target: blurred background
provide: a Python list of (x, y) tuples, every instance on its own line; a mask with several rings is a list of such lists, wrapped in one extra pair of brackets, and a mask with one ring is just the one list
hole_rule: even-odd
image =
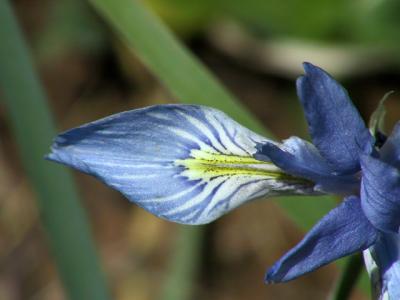
[[(396, 0), (308, 0), (246, 0), (142, 0), (144, 4), (164, 21), (189, 48), (257, 118), (281, 140), (295, 134), (308, 139), (306, 125), (295, 92), (295, 79), (302, 73), (301, 62), (309, 61), (324, 68), (342, 82), (366, 121), (385, 93), (400, 87), (400, 2)], [(11, 2), (48, 96), (50, 107), (60, 131), (113, 113), (154, 104), (176, 102), (172, 95), (121, 40), (87, 2), (75, 0), (16, 0)], [(266, 286), (263, 281), (265, 269), (300, 240), (303, 233), (278, 206), (279, 199), (252, 202), (202, 229), (197, 246), (198, 254), (190, 258), (196, 274), (190, 274), (190, 299), (230, 300), (243, 299), (326, 299), (338, 275), (337, 266), (330, 265), (290, 283)], [(180, 260), (174, 256), (179, 246), (181, 226), (158, 219), (128, 202), (121, 195), (88, 176), (73, 172), (91, 225), (100, 257), (114, 300), (161, 300), (175, 262)], [(0, 101), (0, 299), (58, 300), (66, 299), (39, 217), (32, 186), (24, 173), (15, 139), (11, 131), (8, 112)], [(400, 94), (394, 93), (388, 103), (387, 125), (390, 129), (400, 116)], [(356, 289), (351, 299), (368, 299), (364, 292)], [(187, 289), (186, 283), (180, 283), (174, 289)], [(312, 209), (314, 199), (304, 203)]]

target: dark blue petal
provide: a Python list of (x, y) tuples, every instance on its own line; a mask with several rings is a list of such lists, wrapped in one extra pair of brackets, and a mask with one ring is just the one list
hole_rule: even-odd
[(285, 282), (312, 271), (337, 259), (368, 248), (377, 239), (377, 232), (365, 217), (362, 212), (359, 198), (354, 196), (350, 196), (343, 201), (338, 207), (332, 210), (318, 222), (299, 244), (282, 257), (268, 272), (266, 276), (267, 283)]
[(373, 140), (369, 132), (355, 107), (353, 105), (345, 89), (329, 75), (321, 69), (308, 63), (304, 63), (304, 67), (306, 74), (297, 80), (297, 91), (304, 109), (313, 143), (336, 171), (343, 174), (349, 174), (359, 171), (359, 155), (364, 149), (368, 152), (372, 150)]
[(161, 105), (117, 114), (76, 128), (59, 135), (55, 140), (48, 158), (95, 176), (113, 188), (121, 192), (130, 200), (157, 216), (176, 222), (190, 224), (201, 224), (210, 222), (250, 199), (271, 193), (278, 195), (282, 189), (284, 193), (302, 193), (313, 192), (309, 183), (305, 186), (292, 178), (282, 177), (282, 171), (270, 162), (257, 161), (252, 156), (256, 151), (255, 144), (268, 141), (238, 124), (218, 110), (205, 107), (188, 105)]
[(304, 178), (313, 181), (316, 185), (317, 190), (328, 193), (334, 193), (346, 195), (351, 194), (358, 191), (359, 181), (354, 175), (337, 175), (332, 168), (320, 154), (314, 146), (306, 141), (296, 137), (293, 137), (285, 141), (283, 145), (277, 145), (270, 143), (261, 144), (257, 145), (258, 152), (254, 156), (259, 160), (268, 159), (284, 171), (294, 176)]
[(400, 173), (398, 169), (376, 158), (366, 155), (361, 155), (362, 178), (361, 191), (362, 207), (366, 216), (375, 227), (383, 231), (399, 233), (400, 224)]
[(385, 142), (381, 149), (380, 150), (380, 158), (387, 163), (398, 168), (400, 168), (400, 122), (398, 122), (395, 126), (391, 134)]

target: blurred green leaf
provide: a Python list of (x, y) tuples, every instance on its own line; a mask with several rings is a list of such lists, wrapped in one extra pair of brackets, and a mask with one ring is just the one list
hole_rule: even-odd
[(49, 3), (49, 14), (47, 21), (42, 33), (38, 36), (35, 45), (36, 56), (41, 60), (48, 60), (53, 58), (58, 55), (63, 55), (67, 52), (76, 50), (85, 51), (92, 55), (97, 53), (105, 46), (105, 33), (98, 19), (91, 9), (89, 4), (78, 0), (60, 0)]
[(156, 13), (168, 26), (172, 30), (181, 37), (188, 37), (203, 29), (210, 21), (216, 13), (215, 6), (215, 0), (196, 0), (192, 1), (182, 0), (144, 0), (144, 3)]
[(27, 47), (24, 41), (10, 6), (6, 0), (0, 0), (0, 86), (2, 90), (2, 100), (6, 107), (9, 119), (17, 141), (23, 164), (37, 194), (37, 202), (40, 213), (40, 217), (49, 239), (49, 243), (67, 293), (70, 299), (83, 300), (91, 299), (102, 300), (110, 299), (103, 275), (98, 264), (96, 251), (93, 244), (84, 212), (79, 202), (78, 195), (71, 176), (66, 169), (44, 160), (44, 156), (49, 150), (50, 144), (56, 133), (47, 104), (46, 97), (32, 66)]
[(227, 112), (239, 122), (260, 132), (265, 132), (260, 122), (253, 118), (246, 108), (219, 84), (218, 80), (165, 28), (159, 20), (135, 0), (90, 0), (98, 11), (105, 17), (129, 47), (135, 49), (136, 53), (154, 74), (158, 76), (161, 80), (180, 101), (188, 103), (194, 103), (213, 106)]
[(345, 20), (347, 20), (352, 11), (353, 6), (346, 0), (311, 0), (307, 1), (299, 0), (288, 0), (284, 1), (274, 0), (249, 0), (245, 1), (235, 0), (223, 0), (221, 5), (226, 15), (231, 16), (243, 22), (249, 28), (268, 38), (297, 38), (317, 40), (334, 40), (342, 37), (349, 30), (346, 26)]
[(347, 258), (347, 264), (346, 264), (339, 280), (337, 286), (333, 291), (332, 296), (331, 294), (330, 299), (334, 300), (338, 300), (349, 299), (353, 291), (354, 287), (357, 283), (363, 270), (363, 258), (362, 253), (357, 253)]
[(375, 46), (379, 42), (381, 47), (400, 46), (398, 38), (400, 25), (399, 11), (400, 7), (400, 2), (396, 0), (377, 1), (365, 0), (356, 1), (336, 0), (288, 0), (284, 1), (274, 0), (249, 0), (245, 1), (237, 0), (220, 0), (220, 10), (224, 15), (240, 21), (249, 29), (268, 39), (299, 39), (323, 43), (360, 44)]
[(192, 288), (193, 280), (199, 268), (199, 264), (202, 246), (203, 231), (203, 227), (197, 226), (186, 226), (182, 225), (179, 229), (179, 233), (174, 248), (174, 255), (169, 265), (169, 269), (166, 275), (164, 286), (161, 292), (161, 299), (166, 300), (178, 300), (191, 299)]

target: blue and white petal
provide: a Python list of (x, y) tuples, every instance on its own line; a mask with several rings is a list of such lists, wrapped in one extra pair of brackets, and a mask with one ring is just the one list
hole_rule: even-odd
[(309, 63), (304, 63), (305, 75), (301, 77), (297, 80), (297, 91), (302, 104), (309, 127), (309, 131), (314, 144), (331, 165), (333, 169), (342, 174), (350, 174), (359, 171), (359, 154), (365, 151), (371, 153), (373, 144), (373, 139), (358, 112), (352, 103), (345, 89), (328, 74), (321, 69)]
[(382, 283), (380, 271), (375, 259), (374, 256), (375, 255), (373, 250), (374, 246), (371, 246), (371, 247), (363, 251), (364, 263), (367, 271), (370, 278), (370, 282), (372, 295), (372, 299), (379, 300), (388, 300), (388, 296), (387, 293), (382, 293)]
[(361, 158), (362, 174), (363, 172), (361, 187), (361, 196), (362, 208), (366, 216), (375, 227), (386, 232), (400, 233), (400, 170), (378, 159), (368, 155), (362, 155)]
[(268, 272), (266, 276), (267, 283), (285, 282), (296, 278), (312, 271), (337, 259), (366, 249), (374, 243), (378, 234), (377, 230), (372, 226), (362, 212), (359, 198), (355, 196), (350, 196), (343, 201), (339, 206), (332, 210), (319, 221), (307, 234), (301, 242), (282, 257)]
[(59, 162), (95, 176), (113, 188), (121, 192), (130, 200), (157, 216), (180, 223), (191, 224), (202, 224), (210, 222), (248, 200), (265, 195), (314, 193), (312, 189), (313, 184), (308, 181), (285, 174), (270, 162), (257, 160), (253, 156), (256, 151), (255, 144), (274, 143), (243, 127), (218, 110), (194, 105), (160, 105), (121, 113), (87, 124), (60, 134), (55, 140), (47, 159)]
[(364, 252), (364, 259), (366, 263), (367, 269), (371, 277), (374, 299), (383, 300), (395, 300), (400, 299), (400, 237), (398, 234), (390, 233), (382, 233), (374, 245)]

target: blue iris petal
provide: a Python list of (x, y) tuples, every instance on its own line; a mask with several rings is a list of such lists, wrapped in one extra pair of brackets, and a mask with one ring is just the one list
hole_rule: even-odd
[(400, 225), (400, 173), (398, 169), (380, 160), (367, 155), (362, 155), (361, 158), (362, 174), (363, 172), (361, 187), (361, 191), (362, 207), (365, 214), (372, 224), (377, 228), (383, 231), (399, 233)]
[(304, 63), (304, 67), (306, 74), (297, 80), (297, 88), (298, 94), (304, 109), (313, 143), (336, 171), (343, 174), (349, 174), (359, 171), (359, 155), (363, 150), (370, 151), (373, 143), (372, 138), (369, 132), (355, 107), (353, 105), (345, 89), (329, 75), (321, 69), (309, 63)]
[(272, 161), (276, 165), (291, 175), (306, 178), (316, 183), (316, 189), (325, 192), (343, 194), (351, 194), (358, 189), (359, 181), (355, 176), (349, 175), (337, 175), (330, 165), (319, 153), (314, 145), (297, 137), (292, 137), (284, 142), (284, 144), (278, 146), (271, 143), (259, 144), (257, 147), (258, 151), (254, 156), (261, 160), (265, 157)]
[(194, 105), (161, 105), (121, 113), (84, 125), (61, 134), (56, 138), (48, 159), (65, 164), (97, 177), (108, 185), (121, 192), (130, 200), (157, 216), (176, 222), (188, 224), (202, 224), (210, 222), (248, 200), (268, 194), (275, 194), (280, 191), (291, 194), (315, 193), (310, 182), (305, 182), (286, 175), (270, 162), (258, 161), (253, 158), (257, 143), (268, 143), (268, 140), (243, 127), (218, 110)]
[(307, 234), (301, 242), (281, 258), (267, 273), (266, 278), (266, 282), (285, 282), (296, 278), (304, 274), (312, 271), (341, 257), (366, 249), (375, 242), (378, 233), (361, 212), (360, 199), (355, 196), (350, 196), (343, 201), (339, 206), (332, 210), (319, 221)]

